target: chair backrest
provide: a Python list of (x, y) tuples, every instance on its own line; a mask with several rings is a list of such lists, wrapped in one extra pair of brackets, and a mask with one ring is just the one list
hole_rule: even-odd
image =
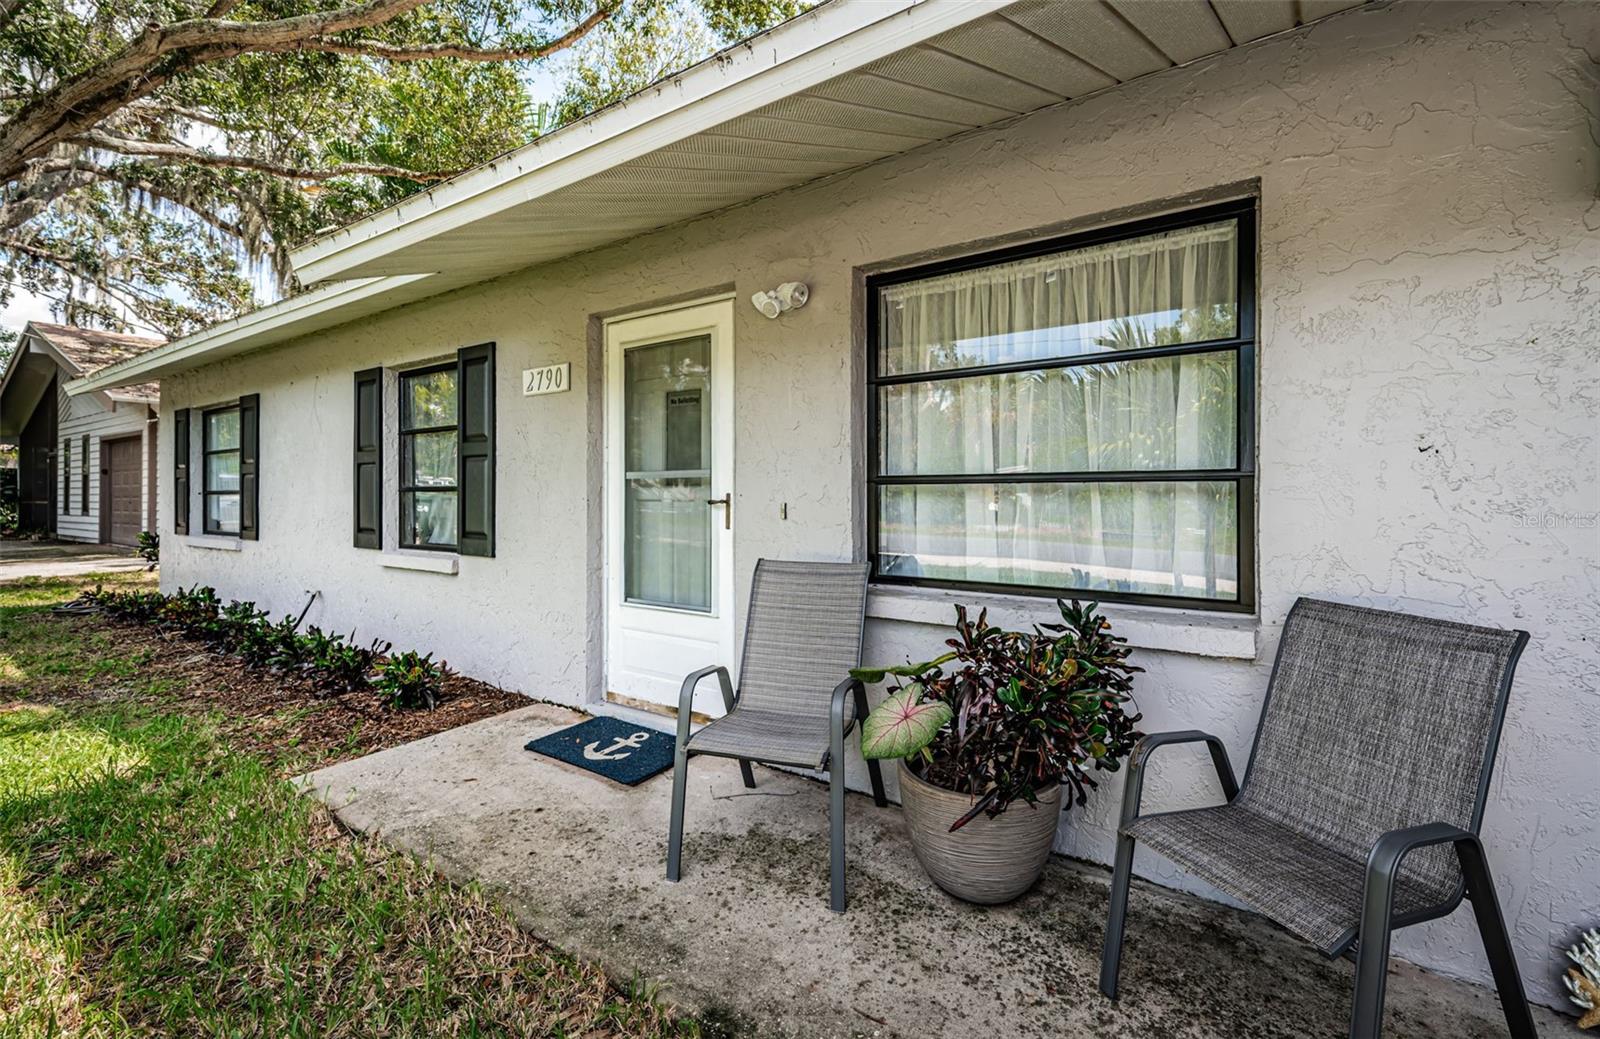
[(826, 719), (832, 690), (860, 663), (868, 568), (866, 563), (793, 562), (762, 559), (755, 566), (739, 681), (740, 706)]
[[(1285, 624), (1247, 775), (1235, 803), (1363, 862), (1377, 838), (1387, 830), (1438, 821), (1478, 832), (1512, 676), (1528, 633), (1482, 627), (1301, 597), (1294, 605)], [(1448, 845), (1415, 852), (1404, 861), (1402, 874), (1439, 892), (1459, 883), (1459, 870)]]

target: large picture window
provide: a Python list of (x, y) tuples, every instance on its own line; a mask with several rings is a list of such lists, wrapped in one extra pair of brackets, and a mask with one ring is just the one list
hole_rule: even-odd
[(241, 530), (241, 438), (240, 407), (232, 406), (206, 411), (203, 415), (203, 515), (204, 531), (208, 534), (239, 534)]
[(1252, 609), (1254, 292), (1254, 204), (1228, 205), (941, 265), (869, 278), (869, 509), (874, 576), (878, 580), (1231, 609)]
[(400, 375), (401, 418), (400, 429), (400, 521), (401, 543), (411, 548), (456, 549), (458, 542), (458, 472), (459, 402), (457, 364), (453, 363)]

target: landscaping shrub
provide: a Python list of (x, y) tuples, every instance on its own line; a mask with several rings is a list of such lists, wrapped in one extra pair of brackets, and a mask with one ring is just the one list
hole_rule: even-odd
[(380, 662), (372, 681), (373, 687), (385, 702), (399, 708), (434, 707), (442, 690), (443, 683), (449, 672), (446, 664), (432, 662), (431, 654), (421, 655), (412, 650), (386, 657)]
[(150, 531), (141, 531), (138, 535), (137, 547), (138, 555), (149, 564), (146, 571), (154, 571), (159, 562), (160, 548), (160, 535)]
[(305, 653), (304, 669), (315, 683), (324, 688), (351, 691), (366, 688), (368, 676), (375, 668), (379, 659), (392, 648), (390, 643), (375, 639), (368, 647), (356, 645), (354, 631), (347, 637), (336, 634), (326, 634), (312, 625), (301, 638)]
[(433, 708), (439, 699), (449, 667), (413, 650), (390, 656), (391, 644), (379, 639), (364, 647), (355, 643), (353, 631), (349, 637), (311, 627), (301, 634), (298, 618), (286, 616), (275, 623), (252, 602), (233, 601), (223, 605), (212, 588), (197, 586), (166, 595), (156, 592), (106, 590), (101, 587), (83, 597), (104, 612), (120, 619), (149, 624), (204, 642), (217, 651), (237, 655), (247, 666), (300, 675), (322, 689), (341, 692), (374, 689), (388, 705), (398, 708)]

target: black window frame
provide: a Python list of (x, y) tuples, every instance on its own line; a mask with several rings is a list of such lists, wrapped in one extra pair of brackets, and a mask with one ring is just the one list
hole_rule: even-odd
[[(460, 554), (461, 526), (460, 415), (462, 406), (459, 363), (456, 359), (443, 362), (397, 372), (398, 410), (396, 427), (398, 431), (398, 486), (396, 499), (397, 545), (400, 549), (430, 551)], [(421, 544), (408, 541), (412, 526), (408, 521), (405, 505), (408, 495), (421, 491), (437, 493), (447, 489), (432, 485), (418, 485), (408, 482), (412, 475), (407, 466), (408, 457), (414, 465), (414, 454), (407, 455), (407, 437), (448, 431), (456, 435), (457, 471), (454, 487), (447, 490), (456, 497), (457, 528), (455, 541), (449, 544)], [(408, 427), (408, 380), (449, 371), (455, 378), (457, 421), (445, 425)]]
[[(227, 537), (242, 537), (244, 529), (243, 450), (244, 435), (242, 410), (240, 401), (201, 410), (201, 480), (202, 530), (205, 534)], [(227, 454), (238, 456), (241, 462), (239, 487), (233, 490), (215, 490), (210, 485), (209, 457)], [(210, 424), (212, 417), (228, 412), (238, 413), (240, 417), (239, 443), (235, 448), (211, 449)], [(239, 530), (228, 531), (213, 523), (209, 502), (211, 497), (234, 496), (239, 500)]]
[[(1220, 612), (1251, 613), (1256, 609), (1255, 554), (1255, 436), (1257, 328), (1258, 198), (1249, 198), (1028, 242), (1019, 245), (868, 275), (864, 280), (866, 315), (866, 546), (872, 583), (960, 590), (1044, 598), (1071, 598)], [(880, 373), (880, 293), (887, 287), (1064, 251), (1229, 220), (1237, 221), (1237, 324), (1234, 337), (1176, 345), (887, 375)], [(1239, 542), (1237, 548), (1237, 597), (1231, 600), (1058, 586), (1022, 585), (883, 574), (880, 568), (879, 505), (881, 488), (896, 486), (1025, 483), (1193, 482), (1233, 482)], [(1236, 464), (1228, 469), (1039, 472), (978, 474), (886, 475), (881, 472), (881, 390), (888, 386), (1133, 361), (1149, 358), (1227, 352), (1234, 354), (1237, 391), (1235, 396)]]

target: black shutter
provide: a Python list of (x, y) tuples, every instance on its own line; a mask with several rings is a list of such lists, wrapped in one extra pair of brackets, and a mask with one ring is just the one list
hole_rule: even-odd
[(239, 401), (240, 447), (239, 463), (240, 497), (240, 538), (248, 540), (257, 540), (259, 535), (258, 504), (259, 406), (259, 394), (242, 395)]
[(173, 488), (174, 532), (181, 534), (188, 534), (191, 507), (190, 496), (190, 438), (191, 416), (190, 408), (175, 409), (173, 420)]
[(87, 516), (89, 511), (90, 477), (89, 469), (90, 447), (90, 437), (86, 434), (81, 436), (81, 450), (80, 507), (81, 514)]
[(354, 433), (354, 546), (360, 548), (381, 549), (382, 543), (382, 368), (374, 368), (354, 373), (355, 406)]
[(495, 497), (494, 474), (495, 385), (494, 372), (494, 343), (487, 343), (458, 350), (457, 382), (460, 399), (458, 412), (459, 552), (464, 555), (493, 556)]

